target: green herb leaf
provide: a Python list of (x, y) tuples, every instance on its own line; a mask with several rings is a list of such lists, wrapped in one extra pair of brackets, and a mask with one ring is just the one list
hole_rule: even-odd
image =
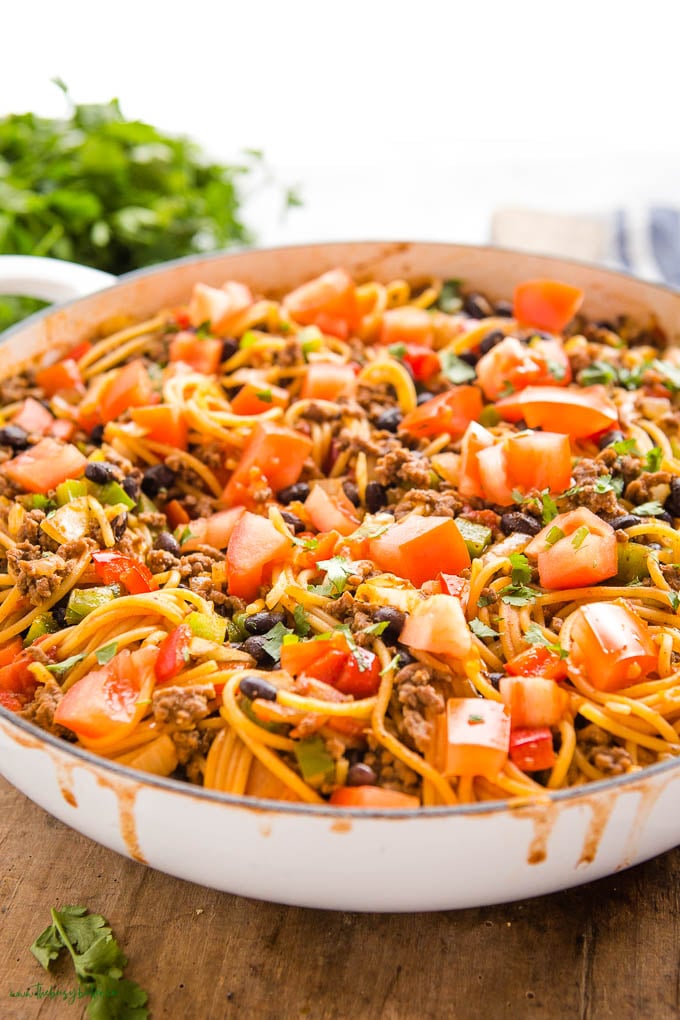
[(377, 636), (381, 635), (389, 625), (389, 621), (380, 621), (364, 628), (362, 632), (363, 634)]
[(452, 383), (457, 385), (469, 382), (476, 378), (476, 373), (474, 368), (452, 352), (445, 351), (440, 354), (441, 372)]
[(365, 539), (374, 539), (385, 533), (394, 522), (394, 519), (390, 516), (376, 515), (366, 514), (362, 523), (349, 537), (352, 541), (361, 541)]
[(587, 386), (600, 384), (605, 385), (610, 384), (615, 385), (619, 379), (616, 366), (601, 360), (595, 360), (591, 364), (580, 371), (578, 377), (579, 384), (583, 386)]
[(455, 279), (451, 279), (445, 281), (440, 292), (437, 303), (437, 307), (442, 311), (448, 314), (454, 314), (460, 311), (463, 305), (461, 294), (462, 281)]
[(468, 715), (468, 723), (472, 725), (481, 724), (484, 722), (484, 717), (477, 713)]
[(400, 360), (404, 358), (407, 353), (407, 349), (405, 343), (397, 343), (389, 346), (388, 349), (389, 354), (393, 357)]
[(635, 439), (632, 438), (612, 443), (610, 447), (618, 455), (639, 454)]
[(512, 567), (511, 579), (513, 585), (523, 585), (530, 581), (532, 572), (527, 557), (522, 553), (516, 552), (510, 554), (508, 558)]
[(392, 670), (398, 668), (400, 660), (400, 654), (396, 653), (392, 658), (380, 672), (380, 676), (382, 677)]
[(664, 456), (662, 449), (657, 446), (655, 446), (647, 452), (645, 460), (645, 470), (649, 472), (659, 472)]
[(311, 629), (307, 614), (304, 608), (301, 604), (295, 606), (293, 614), (296, 632), (303, 637), (306, 637), (309, 633)]
[(558, 381), (564, 380), (566, 373), (566, 369), (563, 364), (550, 358), (546, 358), (546, 365), (551, 375)]
[(515, 392), (515, 388), (513, 384), (508, 380), (504, 380), (504, 384), (501, 390), (498, 395), (500, 399), (511, 395)]
[(498, 637), (499, 633), (483, 623), (481, 620), (475, 618), (468, 622), (470, 629), (475, 635), (481, 639)]
[(660, 502), (655, 500), (647, 502), (633, 508), (634, 513), (639, 516), (658, 516), (664, 513), (664, 508)]
[(279, 661), (284, 638), (288, 635), (293, 635), (294, 631), (287, 627), (279, 621), (276, 625), (263, 635), (262, 644), (262, 648), (270, 657), (274, 662)]
[(668, 591), (669, 601), (672, 609), (676, 612), (680, 606), (680, 594), (675, 591)]
[(544, 633), (541, 627), (536, 623), (531, 623), (524, 635), (525, 638), (530, 644), (544, 646), (563, 659), (567, 657), (568, 653), (558, 642), (552, 642)]
[(529, 604), (533, 601), (539, 593), (536, 589), (522, 585), (511, 585), (502, 590), (501, 599), (505, 604), (520, 607)]
[(97, 661), (101, 666), (107, 663), (114, 657), (117, 652), (117, 642), (114, 641), (98, 649), (95, 653)]
[(601, 494), (612, 491), (619, 495), (621, 494), (623, 487), (623, 479), (614, 477), (605, 474), (598, 477), (595, 482), (594, 489), (596, 493)]
[(74, 655), (60, 662), (47, 664), (46, 667), (49, 671), (57, 675), (60, 675), (67, 672), (85, 658), (85, 653)]
[(652, 367), (660, 374), (662, 375), (667, 386), (674, 391), (680, 390), (680, 368), (668, 362), (657, 360), (652, 363)]
[(340, 595), (346, 588), (347, 578), (353, 574), (355, 569), (355, 564), (346, 558), (338, 556), (335, 556), (327, 560), (320, 560), (317, 564), (318, 568), (326, 572), (326, 583), (331, 590), (328, 594), (334, 593)]
[(199, 339), (205, 339), (211, 337), (211, 324), (210, 320), (206, 320), (197, 327), (196, 332), (196, 337)]
[(262, 389), (264, 390), (257, 391), (255, 395), (259, 399), (264, 402), (269, 403), (273, 403), (273, 398), (271, 389)]
[(545, 490), (541, 493), (542, 511), (542, 521), (544, 525), (550, 523), (558, 514), (558, 509), (555, 501), (547, 490)]

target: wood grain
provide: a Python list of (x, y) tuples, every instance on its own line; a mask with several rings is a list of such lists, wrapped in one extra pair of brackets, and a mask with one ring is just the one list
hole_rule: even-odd
[(342, 1020), (349, 1018), (490, 1020), (525, 1017), (594, 1020), (678, 1017), (680, 1010), (680, 913), (679, 909), (680, 849), (618, 876), (560, 894), (496, 907), (416, 915), (343, 913), (290, 908), (226, 895), (165, 876), (121, 857), (76, 834), (0, 781), (0, 849), (3, 865), (0, 880), (0, 951), (3, 965), (0, 986), (1, 1020), (51, 1020), (85, 1015), (82, 1006), (35, 998), (13, 999), (8, 994), (41, 983), (43, 987), (75, 988), (73, 974), (64, 966), (53, 979), (38, 966), (27, 948), (48, 922), (51, 905), (81, 904), (107, 917), (129, 958), (128, 974), (149, 991), (153, 1019), (241, 1017), (262, 1020)]

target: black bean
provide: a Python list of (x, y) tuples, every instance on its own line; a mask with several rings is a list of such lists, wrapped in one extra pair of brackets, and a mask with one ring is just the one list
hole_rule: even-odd
[(111, 525), (114, 537), (118, 542), (122, 539), (127, 527), (128, 516), (126, 511), (124, 511), (119, 514), (111, 521)]
[(149, 467), (145, 469), (141, 485), (142, 490), (149, 498), (153, 499), (163, 489), (168, 489), (174, 484), (175, 478), (175, 472), (164, 464), (160, 463)]
[(66, 627), (66, 619), (67, 601), (65, 600), (52, 607), (50, 611), (60, 629)]
[(580, 731), (590, 725), (591, 725), (591, 721), (584, 716), (577, 713), (574, 719), (574, 727), (576, 731)]
[(295, 514), (289, 511), (282, 511), (281, 515), (284, 520), (294, 532), (296, 535), (306, 530), (306, 527), (303, 521)]
[(676, 476), (672, 476), (670, 484), (671, 486), (671, 491), (664, 505), (665, 510), (675, 517), (680, 517), (680, 477)]
[(480, 351), (482, 355), (487, 353), (505, 339), (505, 334), (499, 330), (494, 330), (487, 334), (480, 343)]
[(246, 639), (242, 646), (243, 651), (252, 656), (256, 663), (260, 665), (271, 664), (272, 660), (268, 653), (263, 646), (264, 641), (264, 637), (260, 635), (255, 635)]
[(433, 398), (434, 394), (426, 390), (417, 395), (417, 405), (419, 406), (427, 402)]
[(506, 675), (500, 672), (493, 672), (488, 674), (488, 678), (493, 687), (498, 691), (499, 689), (501, 679)]
[(489, 301), (482, 294), (476, 293), (471, 293), (464, 298), (463, 309), (467, 315), (473, 318), (480, 319), (492, 316), (494, 312), (493, 308)]
[(394, 433), (395, 434), (402, 419), (402, 413), (399, 407), (394, 406), (386, 409), (380, 414), (375, 423), (376, 428)]
[(613, 444), (624, 440), (624, 434), (619, 430), (611, 430), (601, 436), (598, 442), (599, 449), (605, 449)]
[(20, 426), (9, 424), (0, 429), (0, 446), (8, 446), (15, 450), (25, 449), (28, 445), (28, 433)]
[(140, 483), (138, 479), (132, 475), (127, 475), (121, 482), (122, 487), (128, 496), (135, 501), (139, 501), (140, 491)]
[(529, 342), (534, 339), (538, 339), (546, 341), (550, 341), (554, 340), (554, 336), (549, 333), (539, 330), (532, 330), (530, 334), (525, 337), (524, 342)]
[(167, 531), (162, 531), (157, 537), (154, 543), (155, 549), (165, 551), (176, 557), (180, 557), (180, 545), (173, 535)]
[(632, 514), (624, 514), (609, 521), (611, 527), (615, 530), (625, 529), (636, 525), (642, 522), (640, 518)]
[(376, 513), (386, 505), (387, 494), (385, 489), (378, 481), (372, 481), (367, 483), (365, 493), (365, 501), (367, 510), (371, 513)]
[(239, 349), (239, 342), (232, 338), (225, 338), (223, 342), (221, 357), (221, 361), (228, 361)]
[(92, 444), (97, 446), (101, 446), (104, 436), (104, 424), (99, 424), (94, 426), (89, 435), (89, 439)]
[(346, 785), (352, 787), (368, 785), (375, 785), (377, 781), (377, 776), (373, 769), (365, 763), (361, 762), (350, 766), (347, 776)]
[(261, 611), (246, 617), (243, 622), (245, 628), (250, 634), (259, 635), (265, 634), (279, 623), (283, 623), (285, 619), (284, 613), (278, 612), (273, 612)]
[(344, 752), (344, 756), (351, 766), (362, 761), (365, 753), (364, 749), (347, 747)]
[(513, 309), (512, 304), (508, 301), (502, 300), (495, 303), (494, 308), (494, 315), (501, 317), (513, 317)]
[(277, 687), (265, 679), (258, 676), (247, 676), (240, 680), (239, 687), (240, 691), (243, 695), (252, 700), (256, 699), (260, 699), (268, 701), (277, 701)]
[(502, 515), (500, 522), (500, 528), (504, 535), (509, 535), (517, 533), (533, 536), (539, 533), (542, 528), (542, 524), (535, 518), (527, 514), (519, 512), (511, 512)]
[(669, 512), (665, 511), (661, 514), (656, 515), (656, 520), (672, 525), (675, 521)]
[(415, 657), (411, 653), (403, 644), (397, 644), (397, 648), (399, 655), (399, 661), (397, 665), (399, 669), (407, 665), (409, 665), (417, 661)]
[(472, 351), (464, 351), (458, 355), (459, 360), (460, 360), (472, 367), (476, 366), (478, 359), (477, 354)]
[(281, 490), (277, 494), (277, 500), (282, 504), (286, 505), (294, 501), (304, 502), (310, 494), (310, 487), (308, 483), (304, 482), (299, 482)]
[(347, 498), (357, 507), (359, 506), (361, 502), (358, 489), (355, 483), (349, 480), (345, 480), (343, 483), (343, 491)]
[(114, 465), (106, 461), (92, 461), (87, 464), (84, 472), (86, 478), (96, 484), (104, 485), (113, 480), (116, 473), (116, 469)]
[(405, 623), (406, 618), (404, 613), (392, 607), (386, 606), (378, 609), (373, 615), (374, 622), (379, 623), (387, 622), (388, 626), (383, 630), (381, 636), (383, 640), (389, 643), (393, 643), (397, 641)]

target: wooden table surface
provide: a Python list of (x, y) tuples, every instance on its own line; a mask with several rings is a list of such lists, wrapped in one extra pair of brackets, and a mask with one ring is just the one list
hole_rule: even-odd
[(572, 891), (496, 907), (416, 915), (344, 913), (286, 907), (231, 896), (165, 876), (103, 848), (65, 827), (0, 780), (0, 896), (1, 1020), (44, 1020), (85, 1015), (82, 1005), (9, 995), (41, 983), (43, 988), (75, 989), (73, 971), (61, 966), (54, 977), (47, 975), (29, 953), (29, 944), (49, 922), (50, 907), (76, 903), (106, 916), (129, 959), (127, 974), (148, 990), (151, 1017), (198, 1020), (243, 1017), (249, 1020), (407, 1018), (416, 1020), (574, 1017), (584, 1020), (680, 1017), (680, 914), (679, 907), (680, 849), (619, 875)]

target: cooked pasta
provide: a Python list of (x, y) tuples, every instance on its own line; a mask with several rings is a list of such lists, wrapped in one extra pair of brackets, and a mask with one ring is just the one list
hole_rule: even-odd
[(517, 287), (512, 304), (463, 291), (455, 280), (357, 282), (338, 268), (275, 300), (236, 281), (195, 287), (189, 303), (59, 351), (0, 379), (0, 704), (45, 730), (121, 765), (239, 795), (359, 808), (412, 808), (494, 800), (527, 801), (558, 790), (637, 770), (680, 753), (680, 407), (680, 358), (653, 323), (592, 323), (580, 313), (581, 291), (556, 281), (532, 281)]

